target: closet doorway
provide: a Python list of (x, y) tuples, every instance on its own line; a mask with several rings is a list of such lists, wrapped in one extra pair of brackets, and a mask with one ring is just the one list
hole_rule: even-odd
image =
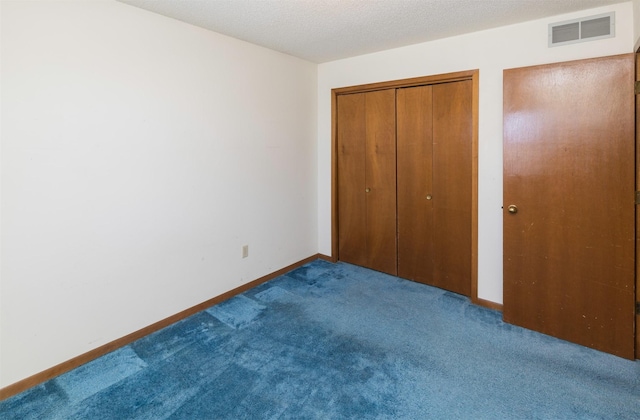
[(487, 306), (497, 306), (477, 300), (477, 178), (478, 70), (332, 89), (332, 259), (348, 262), (459, 293)]

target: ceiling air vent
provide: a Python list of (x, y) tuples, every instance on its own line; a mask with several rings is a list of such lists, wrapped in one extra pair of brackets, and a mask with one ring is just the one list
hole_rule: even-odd
[(615, 12), (604, 14), (596, 15), (583, 18), (549, 24), (548, 43), (549, 47), (589, 41), (614, 37), (615, 35)]

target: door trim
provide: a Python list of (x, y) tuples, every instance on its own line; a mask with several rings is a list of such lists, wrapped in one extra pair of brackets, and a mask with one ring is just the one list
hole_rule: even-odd
[[(635, 138), (636, 158), (636, 191), (640, 191), (640, 94), (635, 94)], [(636, 258), (635, 283), (635, 298), (636, 306), (640, 300), (640, 282), (639, 278), (640, 268), (640, 212), (637, 205), (635, 206), (636, 216), (635, 236), (636, 242), (636, 247), (635, 254)], [(635, 358), (640, 360), (640, 314), (636, 311), (635, 320)], [(640, 80), (640, 47), (638, 47), (635, 54), (635, 81)]]
[(336, 263), (339, 259), (338, 250), (338, 222), (337, 159), (337, 99), (338, 95), (366, 92), (385, 89), (412, 87), (467, 80), (472, 80), (472, 163), (471, 231), (471, 293), (470, 298), (473, 303), (495, 309), (498, 305), (478, 298), (477, 281), (478, 253), (478, 134), (479, 88), (479, 70), (472, 70), (375, 83), (331, 89), (331, 199), (331, 217), (332, 249), (331, 260)]

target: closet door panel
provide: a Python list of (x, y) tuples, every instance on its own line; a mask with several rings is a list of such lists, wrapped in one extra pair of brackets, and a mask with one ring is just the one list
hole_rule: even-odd
[(397, 90), (397, 185), (398, 229), (398, 276), (425, 283), (431, 283), (434, 263), (432, 200), (428, 199), (432, 193), (432, 86), (421, 86)]
[(451, 83), (433, 85), (433, 215), (435, 263), (433, 281), (435, 286), (469, 296), (471, 283), (471, 248), (472, 146), (472, 81), (460, 81)]
[(340, 260), (362, 266), (366, 266), (368, 262), (366, 247), (367, 238), (366, 229), (366, 197), (363, 191), (365, 187), (365, 153), (366, 121), (365, 94), (351, 94), (337, 96), (337, 134), (338, 142), (337, 151), (338, 163), (337, 167), (338, 177), (338, 247)]
[(396, 214), (396, 122), (395, 89), (389, 89), (366, 93), (366, 128), (365, 181), (367, 240), (369, 258), (368, 267), (391, 274), (397, 275)]

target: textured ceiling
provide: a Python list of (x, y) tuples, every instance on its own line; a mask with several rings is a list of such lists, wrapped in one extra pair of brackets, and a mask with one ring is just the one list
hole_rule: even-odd
[(275, 50), (318, 63), (324, 62), (516, 23), (621, 2), (621, 0), (119, 0), (119, 1)]

